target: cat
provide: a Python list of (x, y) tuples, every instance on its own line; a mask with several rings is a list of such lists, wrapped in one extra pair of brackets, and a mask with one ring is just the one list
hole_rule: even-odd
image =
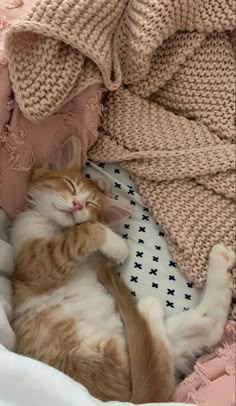
[(31, 197), (28, 208), (18, 216), (13, 226), (11, 237), (16, 257), (16, 265), (13, 277), (14, 293), (14, 317), (13, 326), (17, 339), (17, 352), (37, 359), (57, 368), (84, 385), (92, 395), (102, 400), (112, 400), (129, 401), (135, 403), (164, 402), (171, 399), (176, 383), (191, 372), (196, 358), (209, 349), (221, 339), (226, 321), (231, 300), (231, 278), (228, 271), (235, 259), (234, 252), (220, 244), (216, 245), (210, 253), (207, 283), (202, 301), (197, 308), (164, 319), (164, 310), (156, 297), (144, 297), (136, 304), (126, 285), (113, 269), (113, 263), (122, 264), (128, 255), (126, 243), (109, 227), (130, 215), (130, 208), (112, 199), (109, 187), (102, 182), (95, 183), (82, 176), (78, 160), (79, 152), (76, 142), (68, 141), (53, 167), (35, 170), (33, 174), (29, 193)]
[(33, 171), (29, 192), (29, 202), (27, 208), (15, 219), (11, 232), (11, 241), (13, 245), (15, 257), (15, 267), (13, 275), (13, 328), (16, 335), (16, 351), (21, 354), (41, 361), (60, 370), (85, 386), (94, 397), (104, 401), (116, 400), (137, 403), (166, 402), (171, 399), (175, 385), (173, 360), (164, 331), (161, 326), (164, 322), (157, 312), (156, 322), (160, 327), (161, 334), (149, 324), (150, 311), (148, 299), (137, 305), (128, 288), (114, 269), (114, 263), (122, 264), (128, 256), (128, 249), (124, 240), (112, 230), (111, 226), (131, 214), (130, 206), (112, 199), (109, 188), (101, 181), (96, 183), (83, 176), (79, 163), (79, 147), (74, 137), (65, 144), (55, 164)]

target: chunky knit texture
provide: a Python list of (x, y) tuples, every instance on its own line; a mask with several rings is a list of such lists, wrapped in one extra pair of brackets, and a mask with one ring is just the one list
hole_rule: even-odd
[(235, 244), (235, 58), (233, 46), (235, 24), (235, 0), (109, 0), (40, 0), (26, 18), (11, 27), (6, 38), (6, 49), (8, 54), (10, 75), (16, 99), (24, 115), (32, 121), (40, 120), (57, 111), (63, 104), (89, 85), (102, 81), (109, 92), (104, 101), (104, 112), (98, 141), (91, 151), (90, 156), (97, 160), (122, 162), (137, 182), (145, 203), (151, 208), (156, 220), (162, 224), (173, 256), (182, 271), (199, 287), (205, 283), (208, 255), (211, 246), (220, 240), (231, 246)]

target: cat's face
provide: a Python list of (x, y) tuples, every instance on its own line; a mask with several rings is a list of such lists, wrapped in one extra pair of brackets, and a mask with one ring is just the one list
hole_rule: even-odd
[(91, 221), (98, 221), (107, 224), (113, 224), (130, 215), (131, 211), (129, 207), (122, 205), (107, 195), (106, 185), (100, 182), (96, 183), (88, 179), (80, 173), (80, 169), (73, 169), (59, 170), (39, 169), (33, 172), (31, 185), (29, 193), (31, 206), (36, 209), (48, 220), (53, 222), (63, 228), (69, 227), (75, 224), (79, 224)]
[(55, 161), (50, 164), (46, 164), (43, 168), (35, 170), (32, 175), (31, 183), (29, 193), (31, 207), (35, 208), (47, 221), (53, 222), (60, 227), (65, 228), (75, 225), (91, 221), (97, 221), (102, 222), (108, 225), (115, 224), (128, 217), (132, 212), (130, 206), (125, 202), (118, 202), (111, 197), (111, 192), (109, 186), (102, 181), (96, 183), (88, 179), (81, 173), (80, 156), (80, 147), (79, 140), (73, 136), (65, 142), (58, 154)]

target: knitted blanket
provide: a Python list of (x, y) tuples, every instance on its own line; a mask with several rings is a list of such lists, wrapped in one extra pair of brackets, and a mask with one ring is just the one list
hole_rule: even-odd
[(205, 283), (209, 249), (219, 240), (232, 247), (235, 243), (235, 65), (234, 40), (236, 25), (234, 0), (109, 0), (40, 0), (24, 19), (12, 25), (6, 36), (5, 46), (8, 55), (10, 77), (16, 100), (25, 117), (36, 122), (56, 113), (63, 105), (92, 84), (101, 83), (108, 92), (104, 99), (104, 108), (98, 140), (90, 152), (90, 157), (97, 160), (122, 162), (138, 185), (144, 201), (152, 210), (156, 220), (162, 225), (173, 257), (184, 274), (199, 287)]

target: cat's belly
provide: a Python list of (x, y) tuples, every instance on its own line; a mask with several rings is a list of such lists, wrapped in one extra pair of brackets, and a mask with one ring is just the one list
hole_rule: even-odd
[(31, 299), (25, 302), (18, 307), (15, 313), (16, 318), (20, 321), (26, 315), (31, 318), (47, 309), (57, 306), (61, 319), (72, 318), (76, 321), (76, 326), (80, 340), (84, 341), (89, 345), (101, 339), (109, 337), (124, 337), (123, 325), (121, 321), (120, 316), (115, 309), (115, 305), (114, 300), (102, 285), (97, 281), (96, 273), (85, 266), (79, 272), (75, 274), (68, 284), (60, 288), (52, 290), (36, 298)]

